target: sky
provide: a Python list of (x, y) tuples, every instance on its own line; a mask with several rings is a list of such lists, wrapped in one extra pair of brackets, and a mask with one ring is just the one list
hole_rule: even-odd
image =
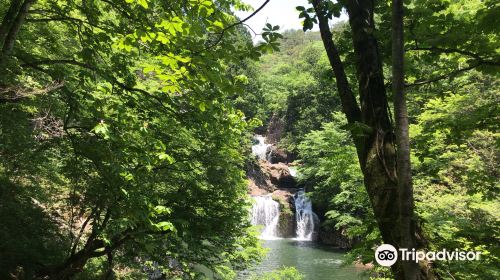
[[(260, 11), (254, 16), (245, 22), (247, 24), (257, 33), (261, 33), (262, 29), (266, 23), (268, 23), (281, 26), (280, 30), (295, 29), (302, 29), (302, 19), (299, 19), (299, 12), (294, 8), (297, 6), (303, 6), (307, 8), (312, 7), (312, 5), (308, 3), (308, 0), (270, 0), (270, 2)], [(243, 2), (251, 5), (255, 9), (261, 6), (266, 0), (243, 0)], [(236, 15), (241, 19), (245, 18), (253, 12), (236, 12)], [(260, 36), (254, 37), (254, 42), (261, 40)], [(313, 29), (315, 31), (319, 30), (316, 24)]]

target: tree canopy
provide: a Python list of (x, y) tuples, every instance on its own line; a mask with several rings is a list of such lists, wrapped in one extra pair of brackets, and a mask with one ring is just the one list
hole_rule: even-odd
[[(384, 241), (400, 244), (401, 237), (398, 174), (401, 144), (396, 139), (395, 111), (393, 86), (392, 42), (391, 1), (311, 0), (309, 6), (296, 8), (304, 29), (283, 31), (268, 23), (261, 33), (263, 41), (254, 44), (244, 22), (269, 2), (253, 10), (241, 0), (199, 0), (177, 1), (143, 0), (0, 0), (0, 279), (237, 279), (238, 273), (261, 259), (263, 251), (249, 220), (250, 199), (245, 169), (254, 159), (249, 155), (251, 134), (279, 119), (283, 130), (277, 145), (297, 159), (300, 185), (306, 189), (321, 220), (321, 229), (338, 232), (354, 244), (347, 261), (374, 262), (373, 248)], [(500, 3), (492, 0), (453, 1), (405, 0), (403, 22), (404, 80), (397, 79), (406, 95), (410, 150), (414, 193), (407, 201), (416, 207), (406, 218), (415, 246), (422, 250), (457, 249), (481, 252), (481, 262), (437, 262), (426, 266), (431, 273), (418, 275), (443, 279), (499, 279), (499, 186), (500, 146), (499, 33)], [(392, 270), (376, 267), (371, 274), (374, 278), (401, 278), (410, 274), (397, 264)], [(295, 268), (287, 268), (261, 276), (265, 279), (302, 279)], [(349, 22), (331, 22), (343, 13), (349, 14)], [(234, 16), (237, 10), (249, 11), (247, 19)], [(320, 32), (308, 31), (319, 24)]]

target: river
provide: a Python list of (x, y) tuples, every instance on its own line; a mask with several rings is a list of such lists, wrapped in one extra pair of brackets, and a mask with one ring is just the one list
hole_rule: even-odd
[(340, 280), (369, 279), (363, 273), (364, 269), (358, 268), (353, 265), (342, 266), (342, 260), (345, 253), (341, 250), (309, 241), (299, 241), (292, 239), (277, 239), (273, 240), (263, 240), (263, 246), (269, 249), (265, 258), (261, 263), (249, 270), (248, 274), (255, 273), (263, 273), (278, 269), (284, 266), (288, 266), (295, 267), (299, 272), (305, 276), (305, 280)]

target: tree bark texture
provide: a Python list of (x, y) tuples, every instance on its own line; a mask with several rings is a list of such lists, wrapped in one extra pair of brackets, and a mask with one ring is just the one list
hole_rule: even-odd
[[(411, 171), (408, 116), (404, 88), (404, 27), (403, 19), (404, 15), (403, 0), (392, 0), (392, 87), (394, 103), (394, 109), (396, 128), (395, 132), (396, 136), (397, 152), (397, 172), (399, 195), (399, 204), (400, 212), (399, 225), (401, 233), (401, 246), (410, 249), (416, 249), (414, 210), (413, 191)], [(420, 279), (418, 264), (412, 261), (402, 262), (406, 280), (413, 280)]]
[(9, 55), (13, 48), (18, 33), (26, 17), (29, 12), (30, 7), (37, 1), (35, 0), (27, 0), (21, 1), (17, 0), (13, 0), (0, 26), (0, 43), (1, 47), (0, 61), (0, 65), (4, 62), (5, 58)]
[(2, 48), (4, 44), (5, 37), (9, 31), (12, 25), (23, 2), (22, 0), (12, 0), (10, 5), (9, 8), (4, 16), (2, 21), (0, 25), (0, 48)]
[[(403, 192), (406, 202), (400, 205), (400, 193), (398, 188), (396, 142), (392, 123), (390, 117), (382, 67), (382, 62), (377, 40), (374, 35), (375, 28), (374, 17), (374, 0), (344, 1), (348, 13), (354, 51), (356, 58), (356, 66), (360, 107), (358, 107), (355, 97), (349, 87), (340, 57), (333, 41), (325, 11), (324, 0), (313, 0), (313, 6), (317, 16), (323, 43), (335, 76), (343, 109), (348, 121), (352, 125), (360, 124), (363, 129), (363, 135), (359, 136), (359, 131), (351, 133), (356, 145), (360, 166), (364, 176), (364, 183), (384, 242), (390, 244), (398, 248), (407, 246), (408, 242), (415, 240), (415, 227), (407, 227), (408, 218), (413, 216), (413, 199), (411, 193)], [(401, 261), (391, 267), (396, 279), (416, 279), (412, 275), (421, 275), (420, 272), (405, 269)], [(400, 223), (404, 219), (405, 230), (401, 230)], [(409, 157), (401, 159), (407, 160), (409, 168)], [(408, 206), (409, 201), (411, 208), (400, 209)], [(400, 221), (401, 216), (406, 217)]]

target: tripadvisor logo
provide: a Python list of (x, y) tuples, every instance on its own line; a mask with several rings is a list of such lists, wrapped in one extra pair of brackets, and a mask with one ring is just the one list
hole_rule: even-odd
[(481, 252), (461, 251), (457, 249), (453, 251), (449, 251), (445, 249), (436, 252), (432, 251), (427, 252), (421, 251), (417, 251), (414, 249), (409, 250), (405, 248), (399, 248), (399, 252), (395, 247), (389, 244), (382, 244), (376, 249), (375, 254), (375, 258), (378, 264), (388, 267), (393, 265), (398, 259), (398, 254), (401, 261), (413, 261), (417, 263), (424, 260), (430, 261), (439, 260), (455, 260), (466, 261), (479, 260)]
[(398, 253), (395, 247), (389, 244), (382, 244), (376, 249), (375, 256), (376, 262), (383, 266), (391, 266), (396, 262), (398, 257)]

